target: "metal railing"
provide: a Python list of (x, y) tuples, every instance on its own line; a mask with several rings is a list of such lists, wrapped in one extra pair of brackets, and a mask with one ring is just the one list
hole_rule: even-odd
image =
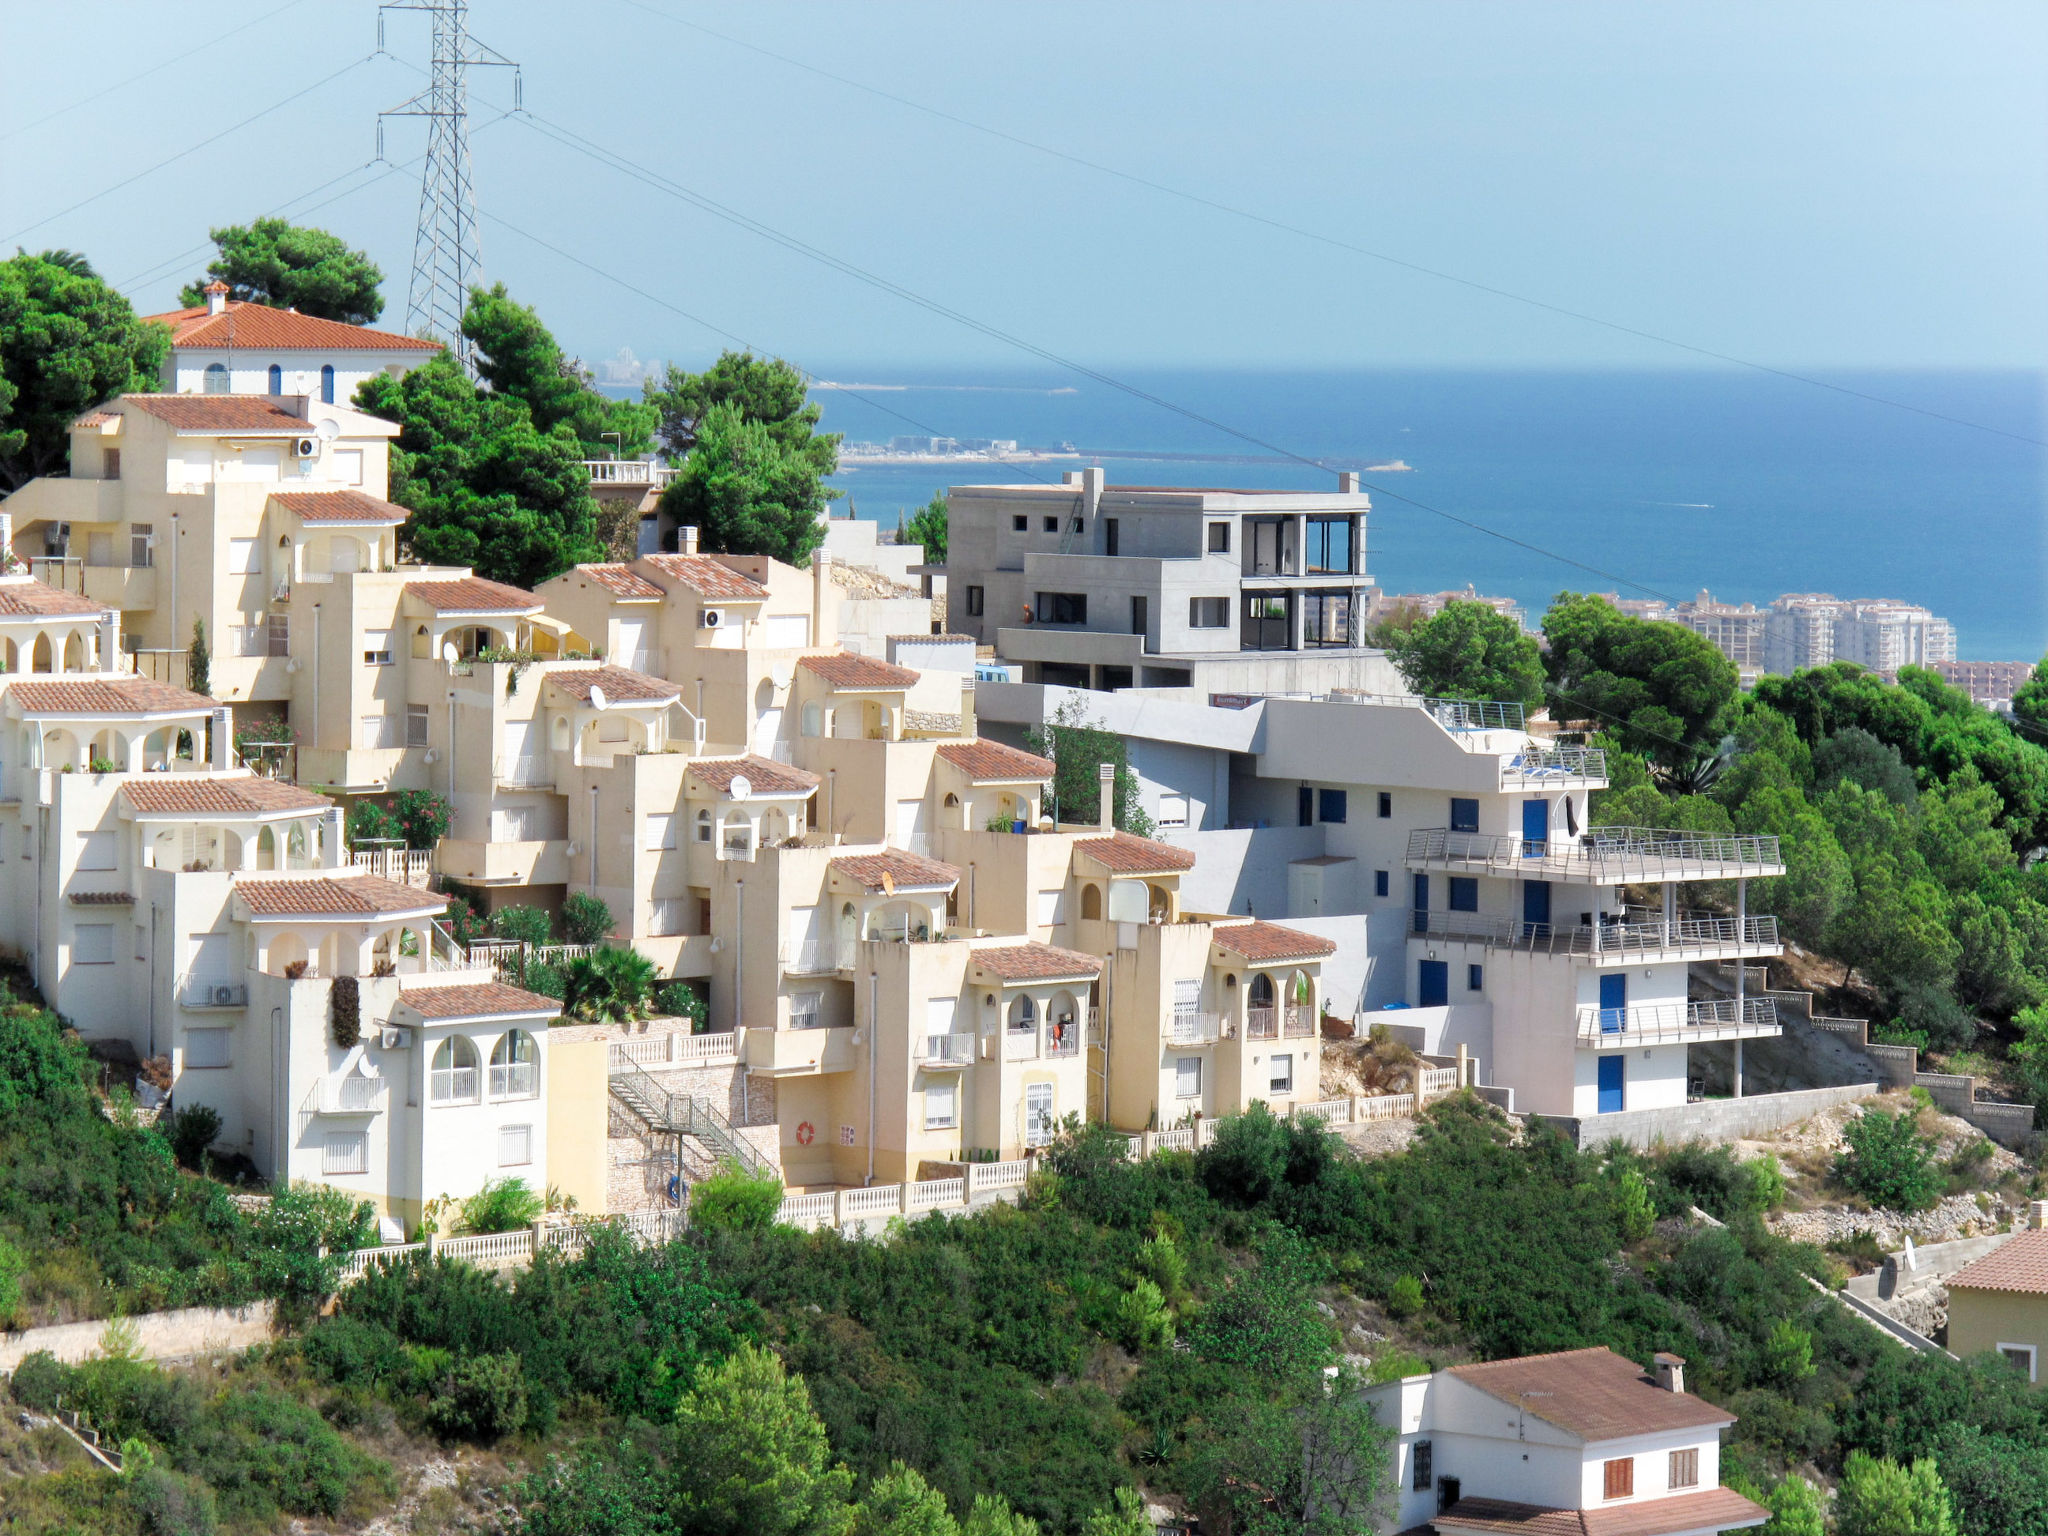
[(583, 462), (592, 484), (617, 485), (641, 485), (663, 488), (673, 480), (677, 472), (676, 468), (656, 461), (640, 460), (599, 460)]
[(537, 1063), (523, 1062), (493, 1063), (488, 1067), (488, 1092), (493, 1100), (537, 1097), (539, 1091)]
[(1576, 876), (1608, 884), (1681, 879), (1717, 879), (1774, 874), (1782, 870), (1779, 839), (1775, 835), (1710, 836), (1688, 831), (1621, 827), (1591, 828), (1574, 840), (1538, 840), (1509, 835), (1420, 828), (1410, 833), (1406, 857), (1409, 864), (1449, 866), (1514, 876)]
[(321, 1082), (316, 1104), (320, 1112), (329, 1114), (380, 1113), (386, 1108), (389, 1097), (389, 1082), (381, 1078), (371, 1078), (352, 1073), (347, 1075), (325, 1077)]
[(1310, 1037), (1316, 1032), (1316, 1011), (1311, 1005), (1289, 1004), (1283, 1011), (1282, 1023), (1284, 1035), (1289, 1038)]
[(1740, 1005), (1733, 999), (1715, 1000), (1647, 1004), (1610, 1008), (1582, 1004), (1577, 1011), (1577, 1032), (1579, 1044), (1620, 1047), (1661, 1042), (1700, 1041), (1778, 1031), (1776, 1005), (1767, 999), (1745, 999)]
[(972, 1035), (948, 1033), (929, 1035), (922, 1038), (917, 1049), (917, 1059), (929, 1065), (970, 1065), (976, 1058), (977, 1041)]
[(1215, 1012), (1189, 1009), (1176, 1009), (1168, 1021), (1166, 1032), (1168, 1043), (1191, 1045), (1211, 1043), (1231, 1035), (1230, 1020)]
[(1279, 1010), (1276, 1006), (1258, 1007), (1246, 1008), (1246, 1037), (1250, 1039), (1274, 1039), (1279, 1037)]
[[(1481, 944), (1492, 947), (1580, 957), (1667, 954), (1705, 957), (1737, 948), (1737, 920), (1732, 917), (1692, 918), (1618, 923), (1562, 924), (1520, 922), (1465, 913), (1436, 910), (1411, 912), (1411, 934)], [(1741, 948), (1779, 948), (1777, 918), (1759, 915), (1741, 923)]]
[(840, 968), (840, 944), (835, 938), (792, 942), (784, 945), (782, 956), (782, 966), (785, 973), (795, 975), (810, 975), (830, 973)]
[(1077, 1055), (1082, 1046), (1084, 1029), (1079, 1020), (1067, 1020), (1047, 1026), (1043, 1055), (1048, 1058), (1067, 1058)]
[(1520, 780), (1572, 778), (1606, 778), (1606, 754), (1604, 749), (1565, 745), (1532, 746), (1514, 752), (1502, 765), (1503, 780)]
[(614, 1061), (610, 1075), (610, 1090), (649, 1122), (651, 1128), (660, 1133), (690, 1136), (706, 1145), (718, 1159), (731, 1159), (752, 1175), (780, 1175), (732, 1126), (729, 1120), (706, 1100), (666, 1090), (636, 1064)]
[(479, 1070), (474, 1067), (434, 1069), (430, 1073), (430, 1103), (437, 1105), (473, 1104), (479, 1101)]

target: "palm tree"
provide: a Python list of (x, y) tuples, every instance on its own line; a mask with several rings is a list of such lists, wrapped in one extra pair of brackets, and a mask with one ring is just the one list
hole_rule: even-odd
[(611, 1023), (628, 1021), (645, 1016), (657, 972), (653, 962), (629, 947), (605, 946), (569, 962), (563, 969), (564, 1011), (588, 1022)]

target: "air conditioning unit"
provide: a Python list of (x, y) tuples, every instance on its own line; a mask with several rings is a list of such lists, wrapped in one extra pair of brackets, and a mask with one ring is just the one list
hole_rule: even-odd
[(236, 1001), (236, 987), (231, 984), (216, 984), (211, 990), (212, 1003), (216, 1006), (232, 1006)]
[(700, 611), (699, 626), (707, 629), (721, 627), (726, 621), (726, 614), (724, 610), (713, 608), (707, 608)]
[(295, 447), (295, 455), (300, 458), (311, 458), (317, 456), (319, 449), (319, 440), (314, 437), (303, 437), (296, 440)]
[(381, 1031), (379, 1042), (382, 1049), (409, 1049), (412, 1045), (412, 1031), (408, 1029), (386, 1028)]

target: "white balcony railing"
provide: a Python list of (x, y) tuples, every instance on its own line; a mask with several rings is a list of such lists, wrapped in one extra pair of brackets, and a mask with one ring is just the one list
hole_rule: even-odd
[(503, 757), (499, 759), (497, 777), (500, 784), (513, 787), (547, 787), (552, 785), (554, 776), (551, 757), (543, 755), (530, 756)]
[(1603, 1048), (1624, 1048), (1641, 1044), (1693, 1042), (1775, 1035), (1780, 1031), (1775, 1006), (1769, 999), (1719, 1000), (1640, 1004), (1609, 1009), (1587, 1004), (1577, 1009), (1577, 1033), (1579, 1045)]
[(1246, 1011), (1246, 1037), (1252, 1039), (1274, 1039), (1279, 1037), (1279, 1011), (1277, 1007), (1248, 1007)]
[(1037, 1030), (1033, 1028), (1024, 1030), (1006, 1029), (1003, 1033), (1003, 1059), (1010, 1062), (1036, 1059), (1039, 1054), (1039, 1042)]
[(387, 1106), (389, 1095), (389, 1083), (381, 1078), (370, 1078), (355, 1074), (327, 1077), (323, 1082), (319, 1101), (322, 1112), (330, 1114), (381, 1113)]
[(1177, 1009), (1169, 1020), (1166, 1031), (1168, 1042), (1177, 1045), (1195, 1045), (1212, 1043), (1229, 1035), (1229, 1022), (1216, 1012)]
[(1774, 876), (1784, 871), (1777, 836), (1707, 836), (1689, 831), (1601, 826), (1572, 839), (1526, 839), (1519, 836), (1421, 828), (1410, 833), (1406, 859), (1410, 866), (1463, 870), (1524, 878), (1576, 878), (1605, 884)]
[(840, 943), (835, 939), (793, 941), (783, 946), (782, 965), (785, 973), (797, 975), (810, 975), (830, 973), (840, 967)]
[(492, 1099), (512, 1099), (537, 1097), (538, 1093), (537, 1064), (530, 1062), (515, 1062), (502, 1064), (492, 1064), (488, 1069), (489, 1094)]
[(1741, 923), (1738, 947), (1738, 920), (1732, 917), (1691, 917), (1664, 921), (1660, 919), (1619, 923), (1527, 923), (1469, 913), (1434, 911), (1411, 914), (1411, 934), (1498, 947), (1577, 957), (1670, 955), (1703, 958), (1736, 951), (1776, 950), (1781, 946), (1775, 916), (1750, 917)]
[(598, 460), (584, 462), (584, 467), (593, 485), (623, 485), (646, 486), (658, 489), (664, 487), (673, 480), (677, 472), (673, 466), (646, 460)]
[(947, 1033), (926, 1036), (920, 1041), (917, 1052), (918, 1059), (929, 1066), (965, 1066), (974, 1063), (976, 1052), (976, 1041), (971, 1035)]

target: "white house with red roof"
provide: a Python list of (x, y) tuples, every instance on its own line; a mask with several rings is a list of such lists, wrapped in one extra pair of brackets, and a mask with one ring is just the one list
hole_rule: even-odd
[(173, 342), (165, 362), (163, 386), (170, 393), (301, 395), (329, 404), (348, 405), (363, 380), (381, 374), (400, 376), (443, 350), (437, 341), (306, 315), (293, 310), (228, 299), (228, 285), (217, 280), (205, 286), (203, 305), (145, 317), (170, 328)]

